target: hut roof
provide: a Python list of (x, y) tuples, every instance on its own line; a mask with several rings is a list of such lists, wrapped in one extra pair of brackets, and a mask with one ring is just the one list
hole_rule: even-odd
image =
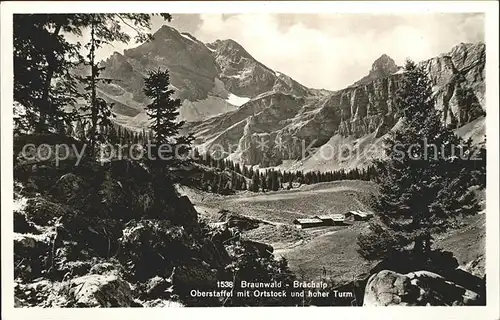
[(339, 221), (343, 221), (345, 219), (344, 215), (340, 214), (334, 214), (330, 215), (322, 215), (314, 217), (320, 219), (324, 221), (326, 220)]
[(374, 214), (371, 212), (366, 212), (360, 211), (353, 210), (349, 211), (346, 215), (352, 214), (355, 215), (362, 217), (366, 217), (371, 216)]
[(334, 221), (343, 221), (345, 219), (344, 215), (340, 214), (334, 214), (331, 216)]
[(320, 216), (315, 216), (315, 218), (323, 220), (331, 219), (331, 216), (329, 215), (318, 215)]
[(317, 218), (299, 218), (294, 220), (293, 223), (298, 224), (318, 223), (322, 223), (323, 221), (321, 219)]

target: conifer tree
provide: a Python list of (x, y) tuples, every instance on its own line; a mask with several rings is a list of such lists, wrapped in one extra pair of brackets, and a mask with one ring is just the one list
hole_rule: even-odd
[(219, 180), (218, 175), (214, 175), (212, 181), (211, 185), (211, 189), (210, 191), (214, 193), (218, 192), (217, 191)]
[(403, 123), (400, 129), (390, 133), (385, 146), (386, 159), (376, 161), (378, 180), (381, 193), (376, 204), (376, 210), (380, 218), (370, 224), (370, 233), (360, 235), (358, 239), (359, 253), (367, 259), (386, 258), (398, 252), (409, 250), (413, 253), (426, 255), (431, 251), (432, 235), (449, 227), (452, 220), (459, 215), (472, 214), (478, 212), (478, 205), (473, 195), (469, 190), (470, 172), (465, 155), (470, 154), (471, 150), (465, 142), (442, 124), (439, 113), (434, 107), (430, 82), (425, 71), (413, 62), (408, 60), (405, 66), (404, 76), (396, 97), (396, 104), (401, 114)]
[(96, 60), (96, 50), (100, 48), (107, 41), (100, 39), (98, 32), (98, 25), (104, 23), (98, 19), (103, 17), (99, 15), (89, 14), (90, 22), (90, 42), (85, 46), (89, 51), (87, 58), (83, 64), (90, 67), (90, 75), (81, 79), (86, 85), (84, 89), (91, 94), (83, 94), (89, 102), (88, 106), (84, 107), (82, 111), (86, 112), (90, 111), (90, 128), (89, 133), (90, 141), (90, 152), (93, 157), (97, 142), (104, 142), (108, 137), (104, 132), (112, 126), (111, 117), (114, 115), (110, 112), (114, 104), (109, 104), (103, 99), (97, 96), (98, 83), (110, 83), (112, 79), (103, 78), (99, 76), (101, 71), (105, 68), (99, 66)]
[(219, 179), (217, 185), (217, 193), (222, 194), (224, 189), (224, 183), (223, 174), (219, 174)]
[(258, 170), (254, 171), (251, 169), (253, 173), (252, 177), (252, 181), (250, 185), (249, 184), (250, 190), (250, 191), (257, 192), (259, 191), (260, 181), (259, 172)]
[[(145, 85), (144, 92), (146, 96), (152, 100), (146, 107), (147, 113), (151, 119), (151, 123), (149, 127), (154, 133), (153, 138), (156, 145), (156, 150), (161, 152), (161, 160), (165, 160), (171, 165), (178, 165), (188, 162), (188, 155), (193, 137), (190, 135), (185, 136), (178, 134), (185, 121), (178, 121), (179, 109), (181, 105), (181, 100), (172, 98), (173, 90), (169, 88), (170, 82), (170, 78), (167, 70), (163, 71), (159, 69), (156, 71), (149, 71), (147, 76), (144, 81)], [(158, 157), (157, 152), (154, 157)], [(164, 147), (168, 146), (168, 148), (161, 148)]]

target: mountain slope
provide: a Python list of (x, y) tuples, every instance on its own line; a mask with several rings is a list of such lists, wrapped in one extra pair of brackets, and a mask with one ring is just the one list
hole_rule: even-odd
[[(145, 128), (149, 123), (143, 108), (148, 102), (142, 91), (143, 79), (149, 70), (166, 67), (170, 73), (172, 86), (182, 103), (179, 117), (188, 122), (185, 129), (195, 134), (198, 147), (213, 154), (217, 153), (248, 165), (278, 166), (300, 170), (328, 170), (368, 165), (371, 159), (381, 156), (382, 139), (398, 123), (399, 115), (394, 103), (395, 95), (404, 71), (388, 56), (384, 54), (374, 62), (367, 75), (348, 87), (334, 92), (307, 88), (286, 75), (269, 68), (257, 60), (239, 44), (233, 40), (220, 40), (205, 44), (188, 33), (181, 33), (171, 27), (163, 26), (154, 35), (154, 40), (113, 55), (103, 62), (103, 76), (117, 80), (109, 85), (103, 85), (99, 92), (102, 97), (115, 104), (116, 122), (131, 128)], [(460, 43), (449, 52), (420, 63), (429, 73), (436, 99), (436, 108), (443, 111), (443, 122), (456, 128), (458, 133), (467, 138), (472, 137), (475, 143), (483, 143), (485, 111), (484, 92), (485, 45), (481, 43), (471, 44)]]
[[(368, 75), (346, 88), (326, 95), (303, 95), (298, 97), (281, 92), (279, 96), (273, 93), (265, 94), (268, 99), (256, 99), (235, 111), (192, 126), (191, 130), (197, 134), (198, 142), (206, 150), (223, 148), (231, 159), (252, 165), (269, 166), (280, 166), (300, 170), (328, 170), (369, 165), (370, 159), (380, 157), (382, 140), (387, 133), (396, 126), (399, 116), (394, 100), (403, 72), (390, 57), (384, 55), (375, 61)], [(485, 46), (480, 44), (460, 44), (447, 53), (420, 63), (429, 72), (436, 100), (436, 108), (443, 111), (443, 122), (456, 128), (458, 133), (467, 138), (471, 136), (476, 143), (481, 143), (484, 139), (484, 80)], [(233, 146), (237, 140), (237, 147)]]

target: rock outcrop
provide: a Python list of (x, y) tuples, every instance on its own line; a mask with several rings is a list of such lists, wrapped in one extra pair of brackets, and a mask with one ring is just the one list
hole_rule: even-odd
[(73, 279), (70, 283), (69, 295), (74, 300), (75, 306), (80, 307), (127, 307), (142, 306), (134, 301), (132, 290), (129, 283), (120, 278), (118, 275), (111, 274), (103, 275), (97, 275), (91, 274)]
[(443, 111), (443, 121), (456, 127), (460, 127), (472, 121), (485, 114), (485, 102), (484, 98), (485, 92), (485, 45), (481, 43), (477, 44), (467, 44), (461, 43), (455, 47), (447, 54), (422, 62), (423, 67), (428, 71), (433, 85), (433, 89), (437, 103), (436, 107)]
[(480, 305), (484, 303), (480, 294), (453, 282), (438, 274), (427, 271), (419, 271), (402, 274), (388, 270), (383, 270), (370, 277), (366, 285), (363, 306), (390, 306), (394, 305), (405, 306), (423, 306), (427, 305), (436, 306), (451, 305), (455, 306), (464, 305)]
[(385, 54), (381, 56), (373, 62), (372, 67), (368, 75), (359, 80), (355, 82), (353, 86), (368, 84), (373, 81), (379, 79), (385, 78), (393, 74), (398, 72), (400, 69), (392, 58)]
[[(315, 159), (309, 159), (322, 147), (328, 147), (334, 155), (333, 159), (327, 167), (331, 170), (344, 165), (338, 160), (342, 145), (354, 149), (361, 145), (373, 145), (380, 143), (385, 134), (397, 125), (399, 117), (395, 104), (395, 96), (404, 71), (389, 57), (385, 54), (375, 61), (369, 74), (350, 87), (325, 95), (316, 95), (312, 94), (299, 96), (284, 92), (263, 94), (237, 110), (190, 127), (197, 135), (198, 143), (202, 143), (204, 148), (210, 150), (210, 146), (225, 147), (232, 159), (251, 165), (270, 166), (280, 165), (283, 160), (298, 160), (294, 169), (314, 168)], [(458, 134), (467, 135), (469, 131), (474, 130), (479, 141), (484, 140), (484, 82), (485, 48), (484, 43), (476, 44), (461, 44), (453, 48), (450, 53), (419, 63), (428, 71), (436, 101), (436, 108), (443, 111), (443, 123), (456, 128), (464, 128), (474, 122), (474, 128), (457, 130)], [(371, 156), (363, 154), (364, 150), (359, 149), (355, 155), (361, 164)], [(231, 149), (226, 147), (228, 142), (239, 147)], [(345, 166), (353, 165), (353, 161), (346, 161)]]

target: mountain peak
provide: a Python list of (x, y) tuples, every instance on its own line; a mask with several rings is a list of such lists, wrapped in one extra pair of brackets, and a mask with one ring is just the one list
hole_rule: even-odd
[(395, 62), (392, 58), (385, 54), (383, 54), (373, 62), (372, 67), (370, 74), (374, 74), (375, 76), (379, 76), (384, 77), (398, 71), (398, 68)]
[(367, 75), (353, 84), (353, 86), (360, 85), (368, 84), (374, 80), (384, 78), (399, 71), (399, 68), (391, 57), (386, 54), (382, 54), (381, 56), (374, 61), (368, 75)]
[(173, 33), (178, 33), (178, 31), (176, 29), (165, 24), (164, 23), (154, 34), (154, 36), (159, 35), (161, 35)]

